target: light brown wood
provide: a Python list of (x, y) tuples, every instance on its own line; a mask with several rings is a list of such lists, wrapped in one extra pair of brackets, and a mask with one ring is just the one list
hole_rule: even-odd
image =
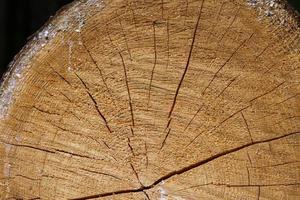
[(291, 14), (266, 13), (270, 17), (259, 14), (259, 9), (244, 0), (197, 0), (155, 1), (87, 0), (76, 1), (62, 11), (41, 30), (16, 58), (2, 86), (0, 131), (1, 177), (0, 194), (2, 199), (157, 199), (161, 200), (232, 199), (262, 200), (269, 199), (300, 199), (299, 143), (300, 123), (300, 85), (299, 26)]

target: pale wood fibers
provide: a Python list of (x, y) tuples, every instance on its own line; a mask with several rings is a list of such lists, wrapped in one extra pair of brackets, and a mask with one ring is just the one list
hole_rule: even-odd
[(88, 6), (82, 14), (79, 9), (77, 17), (70, 18), (72, 26), (56, 34), (40, 51), (36, 52), (23, 73), (22, 83), (17, 86), (15, 98), (6, 115), (0, 122), (1, 186), (1, 199), (88, 199), (92, 198), (107, 199), (279, 199), (298, 199), (300, 195), (299, 151), (300, 113), (299, 29), (296, 25), (291, 28), (273, 24), (267, 20), (259, 20), (257, 12), (242, 0), (143, 1), (129, 0), (98, 1), (100, 8), (94, 6), (88, 1), (76, 2), (59, 15), (74, 15), (75, 7)]

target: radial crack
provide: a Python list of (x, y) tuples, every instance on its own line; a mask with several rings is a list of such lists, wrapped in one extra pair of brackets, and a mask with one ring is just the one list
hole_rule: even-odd
[(50, 153), (54, 154), (55, 152), (55, 151), (47, 149), (37, 147), (29, 145), (23, 144), (19, 144), (11, 143), (3, 141), (1, 141), (2, 143), (10, 145), (17, 147), (27, 148), (39, 151), (41, 151), (46, 153)]
[(76, 76), (81, 82), (83, 84), (88, 95), (94, 104), (94, 106), (97, 112), (104, 123), (109, 132), (112, 133), (111, 128), (109, 126), (107, 121), (105, 117), (100, 110), (99, 106), (96, 100), (90, 92), (89, 89), (86, 84), (80, 76), (76, 73), (75, 74)]
[(151, 92), (152, 83), (155, 69), (157, 61), (157, 53), (156, 38), (155, 23), (154, 21), (153, 24), (153, 34), (154, 50), (154, 61), (153, 68), (152, 68), (150, 81), (148, 95), (148, 99), (147, 108), (149, 107)]
[(142, 188), (145, 187), (140, 180), (139, 176), (137, 172), (131, 162), (130, 165), (138, 181)]
[(218, 94), (217, 98), (221, 96), (225, 91), (229, 86), (230, 88), (230, 85), (240, 76), (238, 75), (231, 80), (229, 82), (223, 90)]
[(176, 190), (176, 192), (186, 190), (195, 188), (200, 187), (208, 186), (225, 187), (239, 188), (256, 187), (270, 187), (287, 186), (296, 186), (300, 185), (300, 183), (286, 183), (268, 184), (231, 184), (219, 183), (209, 182), (211, 183), (207, 183), (191, 186), (187, 188), (181, 188), (183, 189)]
[[(249, 105), (235, 112), (226, 118), (217, 125), (207, 132), (209, 132), (209, 133), (219, 128), (220, 126), (233, 117), (237, 114), (241, 112), (251, 106), (252, 105)], [(201, 132), (194, 137), (191, 141), (186, 147), (190, 146), (199, 136), (205, 132), (206, 131), (203, 131)]]
[(166, 134), (161, 146), (160, 150), (163, 148), (170, 133), (171, 129), (169, 129), (167, 133), (168, 134)]
[(269, 90), (266, 92), (251, 99), (249, 102), (252, 102), (264, 96), (269, 94), (278, 88), (286, 82), (284, 81), (274, 87), (270, 90)]
[(238, 46), (231, 54), (228, 58), (219, 68), (215, 73), (214, 75), (208, 84), (205, 88), (202, 93), (204, 95), (206, 91), (210, 86), (217, 76), (222, 69), (230, 62), (233, 57), (238, 51), (247, 41), (251, 39), (254, 34), (255, 33), (252, 33), (249, 38), (245, 39), (243, 42), (238, 45)]
[(87, 47), (84, 41), (82, 41), (82, 44), (85, 49), (87, 52), (92, 62), (99, 72), (102, 80), (108, 92), (110, 93), (110, 91), (106, 82), (103, 74), (102, 71), (99, 66), (97, 62), (94, 58), (91, 52)]
[(128, 95), (129, 103), (130, 110), (132, 122), (132, 125), (134, 128), (135, 124), (134, 115), (132, 105), (131, 93), (130, 92), (128, 81), (127, 71), (124, 59), (120, 51), (119, 54), (121, 59), (124, 72), (126, 86)]
[(197, 111), (190, 120), (184, 130), (184, 131), (188, 129), (188, 128), (191, 124), (198, 114), (202, 109), (204, 106), (204, 104), (202, 104)]
[(236, 12), (232, 21), (231, 21), (229, 25), (226, 29), (224, 33), (223, 33), (221, 37), (218, 41), (218, 43), (220, 43), (228, 32), (233, 24), (236, 20), (238, 16), (240, 9), (239, 7)]
[(132, 145), (131, 147), (131, 143), (130, 138), (126, 138), (128, 139), (128, 142), (127, 143), (130, 150), (133, 156), (135, 156), (135, 155)]
[(170, 32), (169, 23), (169, 19), (167, 19), (167, 60), (166, 71), (168, 69), (170, 60)]
[(125, 42), (126, 46), (130, 59), (131, 61), (132, 59), (132, 57), (131, 52), (129, 48), (128, 41), (126, 36), (125, 31), (120, 18), (119, 17), (119, 21), (121, 28), (123, 37), (124, 37)]
[[(226, 150), (222, 152), (218, 153), (207, 158), (199, 161), (195, 163), (189, 165), (178, 170), (175, 170), (165, 175), (158, 179), (150, 185), (146, 186), (141, 186), (140, 188), (134, 189), (121, 190), (99, 194), (76, 198), (70, 199), (73, 200), (84, 200), (110, 196), (122, 194), (135, 193), (143, 192), (147, 190), (151, 189), (162, 182), (167, 180), (175, 176), (177, 176), (192, 170), (200, 166), (204, 165), (222, 157), (239, 151), (258, 144), (266, 143), (281, 139), (298, 134), (300, 133), (300, 131), (296, 131), (298, 132), (292, 132), (287, 134), (272, 138), (258, 141), (250, 142), (240, 146)], [(289, 184), (285, 184), (261, 185), (238, 185), (238, 187), (261, 187), (266, 186), (264, 187), (273, 186), (280, 186), (299, 185), (299, 183), (293, 183)], [(229, 186), (234, 187), (234, 184)]]
[(51, 68), (58, 77), (70, 86), (72, 87), (71, 83), (62, 75), (53, 68), (51, 66)]
[(241, 113), (242, 117), (246, 126), (249, 136), (252, 142), (253, 142), (252, 136), (250, 130), (246, 119), (242, 111)]
[(180, 89), (186, 74), (189, 67), (190, 62), (193, 50), (198, 28), (201, 16), (203, 6), (204, 2), (204, 0), (203, 0), (201, 4), (199, 13), (197, 21), (195, 27), (193, 35), (192, 42), (191, 44), (189, 53), (186, 65), (183, 73), (177, 88), (175, 94), (171, 108), (169, 112), (168, 118), (170, 118), (174, 109), (179, 92)]

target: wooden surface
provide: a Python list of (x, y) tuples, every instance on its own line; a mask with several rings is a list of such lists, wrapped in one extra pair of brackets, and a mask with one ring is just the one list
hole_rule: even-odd
[(3, 85), (0, 130), (1, 178), (0, 193), (1, 199), (152, 199), (166, 200), (227, 199), (263, 200), (268, 199), (300, 199), (300, 194), (300, 146), (299, 142), (300, 124), (300, 85), (299, 26), (290, 21), (281, 24), (267, 17), (260, 17), (259, 11), (243, 0), (143, 1), (105, 1), (90, 0), (76, 2), (61, 11), (28, 45), (16, 59)]

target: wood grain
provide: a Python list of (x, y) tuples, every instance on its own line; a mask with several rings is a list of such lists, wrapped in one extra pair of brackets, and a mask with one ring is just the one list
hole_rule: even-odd
[(17, 57), (2, 85), (0, 132), (1, 178), (0, 193), (1, 199), (114, 199), (183, 199), (187, 200), (206, 199), (273, 199), (299, 199), (300, 195), (300, 151), (299, 147), (300, 119), (300, 54), (299, 26), (291, 20), (282, 25), (267, 17), (261, 18), (258, 11), (242, 0), (194, 0), (158, 1), (115, 0), (109, 1), (88, 0), (75, 2), (57, 14)]

